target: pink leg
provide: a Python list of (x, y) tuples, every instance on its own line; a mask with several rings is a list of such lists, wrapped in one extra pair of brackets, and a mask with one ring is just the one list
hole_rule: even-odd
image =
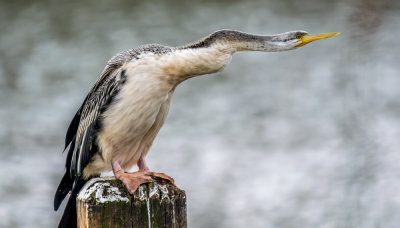
[(149, 171), (150, 170), (145, 161), (144, 157), (140, 157), (140, 158), (137, 164), (139, 169), (139, 172)]
[(140, 158), (137, 164), (139, 169), (138, 172), (144, 172), (148, 173), (152, 175), (152, 177), (164, 179), (168, 180), (175, 185), (174, 182), (174, 180), (169, 176), (164, 173), (158, 173), (150, 171), (149, 167), (148, 167), (144, 158), (145, 157), (140, 157)]

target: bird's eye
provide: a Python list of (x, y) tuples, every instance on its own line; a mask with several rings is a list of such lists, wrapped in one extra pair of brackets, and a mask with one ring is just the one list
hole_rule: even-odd
[(297, 34), (296, 37), (296, 39), (301, 39), (302, 35), (301, 34)]

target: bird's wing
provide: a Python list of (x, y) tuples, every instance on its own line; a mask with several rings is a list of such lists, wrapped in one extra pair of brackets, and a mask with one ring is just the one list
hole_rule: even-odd
[[(92, 122), (94, 117), (99, 116), (94, 114), (99, 112), (93, 112), (95, 107), (99, 106), (100, 104), (95, 102), (104, 101), (106, 100), (101, 98), (110, 94), (104, 93), (108, 90), (105, 87), (108, 83), (116, 77), (115, 72), (119, 67), (137, 57), (143, 50), (137, 48), (135, 49), (130, 49), (126, 51), (119, 53), (113, 57), (108, 61), (107, 65), (94, 85), (86, 97), (83, 103), (72, 120), (68, 128), (65, 140), (65, 146), (64, 150), (73, 142), (77, 134), (82, 134), (82, 130), (83, 130), (80, 126), (85, 122)], [(87, 117), (93, 117), (88, 119)], [(85, 125), (86, 128), (89, 125)]]
[(67, 156), (66, 167), (67, 171), (69, 171), (71, 179), (81, 176), (83, 171), (90, 159), (97, 151), (96, 136), (101, 126), (100, 117), (101, 113), (105, 111), (118, 93), (124, 81), (119, 66), (112, 65), (108, 65), (103, 72), (85, 99), (82, 105), (78, 110), (75, 116), (71, 122), (66, 135), (65, 148), (70, 144), (70, 148)]
[(54, 200), (54, 209), (57, 210), (63, 200), (70, 190), (76, 195), (85, 182), (81, 177), (83, 169), (87, 165), (91, 158), (98, 150), (95, 138), (100, 126), (100, 115), (112, 102), (125, 80), (125, 77), (121, 77), (121, 72), (120, 67), (122, 63), (118, 65), (112, 64), (108, 64), (88, 94), (72, 120), (68, 128), (65, 141), (65, 146), (64, 151), (69, 145), (69, 149), (66, 160), (66, 172), (57, 189)]

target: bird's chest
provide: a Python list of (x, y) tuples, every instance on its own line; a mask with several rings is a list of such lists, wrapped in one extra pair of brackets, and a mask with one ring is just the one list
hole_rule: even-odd
[(109, 143), (123, 145), (128, 144), (131, 148), (134, 144), (138, 144), (145, 135), (154, 124), (161, 107), (167, 100), (170, 86), (157, 79), (139, 77), (137, 78), (133, 78), (122, 88), (115, 101), (103, 115), (103, 139)]
[(141, 138), (150, 128), (154, 123), (162, 105), (165, 101), (166, 94), (155, 96), (150, 95), (146, 96), (143, 92), (134, 97), (123, 97), (119, 99), (115, 105), (111, 107), (109, 111), (105, 113), (104, 123), (105, 131), (109, 132), (112, 138), (129, 139)]

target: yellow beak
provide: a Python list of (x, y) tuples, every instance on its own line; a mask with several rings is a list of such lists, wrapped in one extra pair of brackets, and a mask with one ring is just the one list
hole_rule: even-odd
[(309, 35), (305, 35), (302, 37), (298, 40), (302, 42), (296, 47), (300, 47), (305, 45), (313, 41), (328, 38), (337, 35), (341, 33), (327, 33), (327, 34)]

